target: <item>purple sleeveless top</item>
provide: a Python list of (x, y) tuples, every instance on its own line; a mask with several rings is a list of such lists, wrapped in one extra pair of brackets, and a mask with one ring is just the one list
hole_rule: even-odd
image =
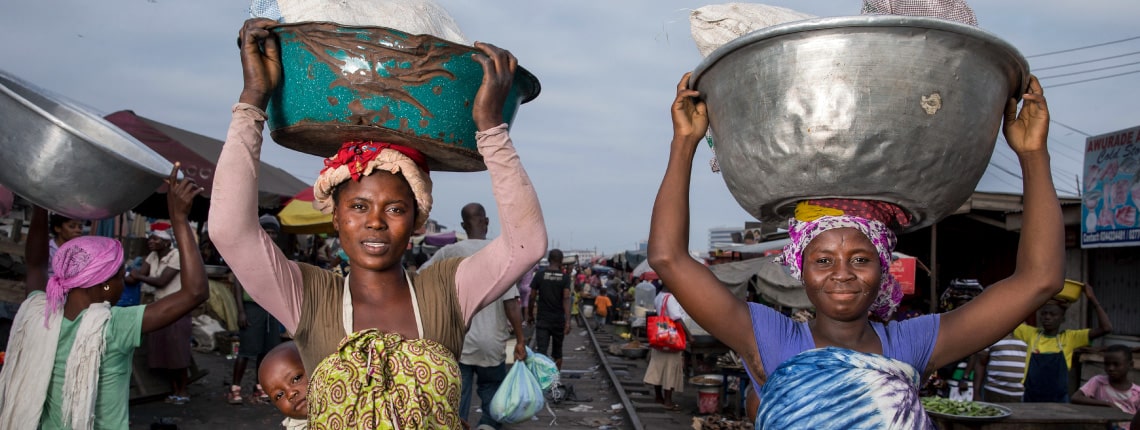
[[(816, 348), (809, 326), (806, 322), (797, 322), (767, 306), (755, 303), (749, 303), (753, 331), (759, 350), (761, 361), (767, 374), (775, 371), (781, 364), (801, 352)], [(901, 321), (891, 322), (885, 325), (877, 322), (869, 322), (881, 341), (883, 355), (910, 364), (920, 374), (924, 373), (936, 341), (940, 322), (940, 314), (932, 314)], [(759, 386), (753, 383), (758, 393)]]

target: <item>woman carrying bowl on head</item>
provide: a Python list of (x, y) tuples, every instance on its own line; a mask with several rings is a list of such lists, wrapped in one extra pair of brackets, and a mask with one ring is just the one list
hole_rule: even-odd
[[(536, 193), (510, 141), (501, 113), (518, 61), (508, 52), (487, 44), (476, 43), (485, 76), (473, 102), (473, 118), (480, 131), (476, 142), (489, 170), (502, 224), (502, 234), (470, 258), (444, 260), (419, 273), (406, 272), (400, 263), (412, 233), (426, 222), (431, 206), (431, 182), (423, 155), (409, 148), (381, 143), (349, 142), (327, 161), (314, 187), (317, 207), (331, 215), (350, 265), (350, 275), (342, 278), (333, 272), (286, 259), (257, 225), (257, 162), (269, 95), (281, 81), (278, 44), (270, 29), (274, 20), (247, 20), (240, 34), (244, 84), (219, 162), (212, 198), (210, 226), (216, 246), (250, 295), (292, 332), (310, 378), (309, 415), (312, 428), (340, 428), (361, 425), (356, 420), (365, 417), (407, 428), (457, 428), (460, 381), (457, 361), (468, 322), (478, 309), (494, 301), (544, 255), (546, 232)], [(356, 402), (364, 395), (373, 400)]]
[(162, 329), (190, 312), (208, 298), (207, 279), (187, 217), (193, 197), (203, 190), (188, 179), (176, 179), (177, 163), (175, 169), (167, 180), (171, 190), (167, 193), (169, 211), (181, 253), (181, 290), (147, 305), (126, 307), (111, 306), (123, 291), (123, 248), (117, 240), (96, 236), (82, 236), (65, 242), (50, 262), (55, 271), (48, 277), (47, 211), (36, 207), (29, 230), (26, 251), (28, 298), (23, 302), (13, 322), (5, 364), (0, 375), (0, 429), (126, 429), (129, 423), (128, 406), (133, 356), (143, 334)]
[(753, 379), (764, 380), (756, 423), (759, 428), (933, 428), (919, 402), (918, 385), (921, 376), (996, 342), (1062, 288), (1064, 249), (1062, 216), (1052, 182), (1046, 142), (1049, 119), (1043, 91), (1036, 78), (1032, 78), (1020, 114), (1015, 99), (1007, 101), (1003, 131), (1023, 170), (1025, 214), (1015, 273), (991, 286), (966, 305), (949, 312), (888, 323), (873, 321), (872, 314), (885, 322), (902, 296), (888, 269), (896, 238), (891, 228), (903, 227), (910, 220), (901, 209), (880, 202), (837, 200), (800, 202), (789, 225), (790, 244), (783, 249), (782, 261), (801, 282), (818, 314), (814, 320), (799, 324), (763, 305), (746, 303), (721, 286), (710, 270), (688, 256), (689, 184), (694, 153), (709, 127), (706, 106), (688, 86), (689, 74), (680, 81), (672, 108), (674, 132), (669, 163), (653, 210), (648, 255), (652, 266), (694, 320), (742, 356)]

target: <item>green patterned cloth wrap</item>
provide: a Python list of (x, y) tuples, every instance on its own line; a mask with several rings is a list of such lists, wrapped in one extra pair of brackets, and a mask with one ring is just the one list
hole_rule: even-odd
[(458, 411), (460, 386), (460, 374), (456, 359), (442, 344), (426, 339), (409, 340), (398, 334), (369, 329), (351, 334), (342, 341), (336, 353), (326, 358), (318, 365), (310, 379), (309, 398), (309, 429), (452, 429), (461, 427)]

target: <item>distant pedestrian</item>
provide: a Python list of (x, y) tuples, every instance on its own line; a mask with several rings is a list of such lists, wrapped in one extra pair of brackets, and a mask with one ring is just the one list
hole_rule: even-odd
[(570, 332), (570, 292), (571, 277), (564, 272), (562, 263), (563, 257), (562, 251), (558, 249), (551, 249), (548, 254), (548, 267), (536, 277), (537, 285), (532, 288), (529, 320), (534, 321), (537, 352), (546, 354), (548, 344), (551, 348), (548, 355), (554, 359), (558, 369), (562, 368), (562, 347), (564, 336)]
[[(666, 410), (676, 411), (680, 409), (679, 405), (673, 402), (673, 392), (683, 392), (684, 384), (683, 351), (665, 351), (654, 349), (650, 350), (650, 360), (643, 381), (655, 387), (655, 402), (663, 404)], [(657, 295), (655, 299), (655, 307), (657, 315), (680, 321), (688, 315), (685, 311), (666, 289)]]
[[(517, 340), (513, 353), (516, 360), (526, 359), (526, 341), (523, 333), (521, 308), (518, 289), (512, 287), (495, 302), (480, 310), (473, 316), (464, 339), (459, 364), (461, 383), (459, 416), (464, 422), (468, 421), (472, 392), (476, 390), (481, 401), (483, 413), (478, 423), (479, 428), (489, 427), (498, 430), (503, 426), (489, 415), (491, 401), (507, 374), (505, 345), (510, 336), (508, 329), (512, 329)], [(484, 248), (489, 242), (487, 238), (489, 221), (483, 206), (477, 203), (469, 203), (461, 209), (462, 224), (468, 239), (442, 247), (420, 269), (426, 269), (436, 263), (450, 258), (467, 257)]]
[(613, 305), (613, 301), (609, 298), (609, 288), (604, 287), (595, 298), (594, 302), (595, 310), (595, 326), (598, 327), (604, 326), (608, 320), (609, 311)]

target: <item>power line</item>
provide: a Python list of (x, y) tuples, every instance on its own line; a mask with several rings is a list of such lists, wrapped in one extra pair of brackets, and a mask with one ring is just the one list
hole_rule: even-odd
[(1091, 69), (1080, 71), (1048, 76), (1041, 77), (1037, 78), (1042, 80), (1083, 74), (1101, 71), (1123, 67), (1135, 65), (1140, 64), (1140, 62), (1131, 62), (1122, 64)]
[[(1056, 120), (1051, 118), (1050, 121), (1067, 129), (1073, 131), (1086, 137), (1092, 137), (1089, 133), (1084, 132), (1073, 127), (1060, 122)], [(1052, 85), (1049, 87), (1054, 87), (1057, 85)]]
[(1099, 77), (1081, 80), (1056, 84), (1049, 85), (1050, 88), (1055, 88), (1078, 84), (1112, 78), (1122, 76), (1135, 74), (1140, 72), (1140, 70), (1136, 70), (1132, 71), (1116, 74)]
[(1027, 56), (1024, 58), (1033, 58), (1053, 55), (1062, 53), (1066, 53), (1081, 50), (1098, 47), (1139, 39), (1140, 39), (1140, 36), (1134, 36), (1128, 38), (1112, 41), (1095, 44), (1079, 47), (1056, 51)]
[(1140, 54), (1140, 51), (1133, 52), (1105, 57), (1083, 61), (1039, 68), (1034, 68), (1033, 71), (1037, 72), (1054, 69), (1086, 64), (1114, 59)]

